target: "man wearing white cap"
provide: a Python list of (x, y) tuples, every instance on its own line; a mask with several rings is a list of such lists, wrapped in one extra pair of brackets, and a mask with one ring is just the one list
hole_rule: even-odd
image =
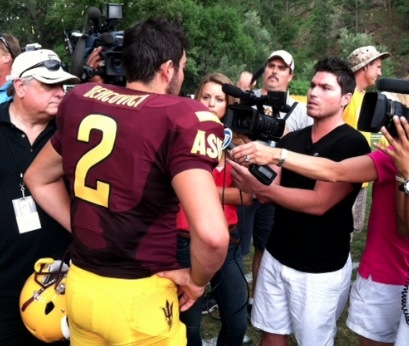
[[(23, 182), (23, 176), (27, 168), (55, 131), (54, 117), (64, 94), (62, 82), (79, 82), (78, 78), (65, 72), (61, 67), (61, 59), (51, 50), (37, 50), (25, 52), (16, 57), (12, 66), (11, 73), (7, 78), (11, 83), (7, 93), (14, 98), (10, 101), (0, 105), (0, 217), (1, 221), (0, 230), (0, 300), (2, 318), (0, 320), (0, 342), (1, 346), (24, 345), (32, 346), (45, 344), (31, 335), (22, 322), (19, 310), (19, 296), (24, 283), (34, 270), (34, 265), (39, 258), (47, 257), (62, 258), (71, 240), (69, 233), (41, 209), (33, 200), (30, 192)], [(32, 206), (29, 210), (23, 206)]]
[[(252, 290), (249, 301), (249, 311), (251, 311), (252, 299), (258, 275), (258, 271), (265, 246), (272, 227), (274, 216), (274, 206), (270, 204), (261, 204), (254, 198), (252, 205), (247, 207), (242, 207), (244, 212), (239, 212), (240, 218), (245, 225), (238, 227), (241, 232), (241, 248), (244, 255), (248, 254), (252, 234), (253, 240), (254, 253), (252, 263), (252, 273), (253, 277)], [(287, 105), (292, 106), (295, 101), (289, 96), (288, 87), (294, 76), (295, 63), (291, 54), (284, 50), (278, 50), (271, 53), (266, 63), (262, 77), (262, 88), (253, 91), (256, 96), (267, 95), (268, 92), (287, 92)], [(286, 132), (298, 130), (306, 127), (312, 124), (314, 120), (307, 115), (305, 104), (299, 102), (286, 121)], [(271, 106), (265, 106), (265, 114), (272, 114)], [(282, 118), (287, 114), (280, 111), (280, 117)], [(252, 89), (249, 85), (247, 89)]]
[[(262, 78), (262, 88), (258, 90), (254, 90), (254, 93), (258, 96), (265, 95), (269, 92), (273, 91), (278, 92), (287, 92), (290, 84), (294, 76), (294, 71), (295, 65), (294, 60), (291, 54), (284, 50), (278, 50), (271, 53), (265, 66)], [(305, 105), (299, 103), (293, 111), (286, 121), (286, 127), (287, 131), (294, 131), (313, 124), (313, 120), (307, 114)], [(287, 105), (292, 106), (295, 101), (287, 93)], [(280, 113), (281, 118), (285, 116), (285, 113)]]
[[(354, 73), (356, 84), (356, 88), (351, 101), (345, 109), (343, 114), (343, 118), (345, 122), (355, 128), (357, 128), (359, 115), (365, 92), (367, 88), (375, 85), (377, 80), (382, 74), (381, 69), (382, 65), (382, 61), (391, 55), (387, 52), (381, 53), (373, 46), (366, 46), (355, 49), (348, 57), (348, 60)], [(353, 207), (354, 223), (354, 230), (358, 232), (362, 231), (365, 217), (367, 190), (368, 183), (364, 183)], [(363, 132), (370, 145), (371, 143), (371, 133)]]

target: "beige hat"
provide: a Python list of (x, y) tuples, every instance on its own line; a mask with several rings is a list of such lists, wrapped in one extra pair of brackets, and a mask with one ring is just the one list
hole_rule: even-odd
[(371, 62), (379, 58), (383, 60), (391, 56), (389, 52), (380, 53), (374, 46), (364, 46), (366, 47), (361, 47), (354, 50), (348, 57), (348, 62), (350, 63), (352, 71), (355, 72), (367, 65)]
[(60, 59), (56, 53), (50, 50), (40, 49), (39, 50), (27, 51), (16, 57), (12, 65), (11, 75), (7, 76), (7, 80), (14, 80), (23, 77), (32, 77), (41, 82), (47, 84), (56, 84), (63, 83), (71, 84), (80, 82), (79, 78), (63, 70)]
[(272, 52), (268, 59), (269, 62), (272, 58), (277, 57), (281, 58), (285, 63), (291, 70), (293, 73), (294, 71), (294, 66), (295, 68), (294, 61), (294, 60), (291, 54), (284, 50), (279, 50)]

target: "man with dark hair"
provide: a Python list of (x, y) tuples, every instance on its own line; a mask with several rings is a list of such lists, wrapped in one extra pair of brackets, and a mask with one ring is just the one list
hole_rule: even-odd
[[(183, 81), (186, 62), (186, 41), (180, 26), (162, 19), (149, 19), (125, 30), (123, 45), (123, 60), (127, 81), (126, 87), (91, 83), (77, 86), (63, 99), (57, 118), (58, 132), (39, 155), (26, 174), (26, 180), (39, 204), (68, 229), (72, 229), (73, 241), (70, 251), (72, 262), (67, 277), (67, 311), (70, 324), (72, 345), (140, 344), (186, 345), (186, 329), (179, 319), (179, 307), (185, 311), (203, 294), (205, 286), (225, 260), (229, 238), (228, 229), (217, 190), (212, 177), (212, 169), (220, 160), (224, 130), (217, 117), (204, 106), (194, 100), (177, 97)], [(191, 268), (180, 269), (176, 257), (177, 238), (176, 215), (179, 209), (179, 200), (186, 212), (191, 231)], [(70, 182), (70, 197), (62, 187), (64, 173)]]
[[(242, 166), (259, 162), (260, 158), (270, 155), (271, 148), (255, 143), (247, 143), (232, 150), (234, 168), (232, 175), (238, 187), (246, 192), (253, 193), (263, 202), (269, 201), (276, 205), (275, 221), (262, 260), (256, 288), (252, 319), (253, 325), (264, 331), (261, 345), (287, 345), (289, 334), (294, 333), (299, 345), (332, 345), (336, 332), (336, 322), (343, 310), (348, 298), (352, 269), (350, 254), (350, 233), (352, 229), (352, 206), (360, 188), (360, 184), (342, 183), (329, 183), (307, 178), (282, 168), (272, 185), (267, 186), (260, 183)], [(281, 156), (277, 166), (281, 167), (286, 160), (287, 150), (309, 155), (329, 158), (336, 161), (368, 153), (370, 149), (363, 135), (343, 122), (342, 113), (352, 96), (355, 86), (354, 76), (346, 61), (335, 57), (329, 57), (317, 63), (308, 93), (307, 114), (314, 119), (313, 125), (287, 134), (277, 143), (281, 150)]]
[(7, 94), (7, 89), (11, 86), (12, 82), (5, 79), (11, 73), (12, 65), (14, 60), (21, 52), (20, 46), (18, 40), (14, 36), (4, 33), (0, 33), (0, 104), (7, 101), (11, 99), (11, 96)]

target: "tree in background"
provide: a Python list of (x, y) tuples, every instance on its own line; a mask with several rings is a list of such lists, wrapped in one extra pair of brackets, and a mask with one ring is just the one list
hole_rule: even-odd
[[(404, 34), (409, 25), (409, 3), (405, 0), (338, 0), (316, 0), (312, 1), (302, 0), (166, 0), (111, 0), (111, 2), (124, 3), (124, 17), (117, 25), (116, 30), (122, 30), (135, 22), (153, 15), (163, 15), (169, 18), (176, 18), (181, 21), (190, 39), (185, 87), (185, 92), (192, 93), (195, 89), (200, 78), (206, 73), (216, 71), (224, 73), (235, 81), (242, 70), (256, 71), (262, 65), (273, 50), (285, 49), (293, 54), (296, 65), (296, 73), (292, 87), (301, 92), (303, 88), (308, 89), (313, 63), (326, 55), (339, 55), (346, 57), (356, 47), (369, 44), (374, 45), (381, 50), (387, 49), (379, 43), (388, 43), (393, 58), (386, 60), (383, 69), (384, 76), (394, 76), (393, 64), (400, 64), (396, 71), (402, 75), (407, 75), (406, 63), (409, 52), (409, 35)], [(93, 0), (40, 0), (12, 1), (0, 0), (0, 6), (2, 13), (0, 20), (2, 31), (11, 33), (20, 39), (22, 47), (29, 43), (39, 42), (43, 47), (55, 50), (69, 64), (71, 57), (65, 50), (64, 31), (68, 33), (74, 30), (82, 32), (89, 6), (99, 7), (109, 1)], [(390, 40), (390, 34), (395, 34), (395, 40)], [(377, 32), (376, 40), (370, 33)], [(385, 10), (391, 15), (385, 17)]]

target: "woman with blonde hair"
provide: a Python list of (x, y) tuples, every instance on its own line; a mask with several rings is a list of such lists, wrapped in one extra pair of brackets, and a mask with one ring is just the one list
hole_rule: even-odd
[[(224, 153), (218, 165), (213, 170), (213, 176), (218, 189), (220, 198), (222, 202), (230, 233), (230, 243), (226, 259), (222, 267), (215, 275), (211, 281), (212, 292), (217, 302), (220, 314), (221, 326), (218, 337), (217, 345), (241, 346), (247, 329), (247, 285), (243, 270), (243, 261), (239, 243), (237, 227), (238, 218), (237, 213), (237, 205), (250, 204), (252, 199), (251, 195), (242, 192), (237, 188), (233, 186), (233, 182), (230, 174), (231, 166), (227, 164)], [(230, 79), (221, 73), (211, 73), (203, 77), (195, 95), (195, 99), (202, 103), (221, 120), (226, 115), (228, 106), (236, 101), (234, 97), (226, 95), (222, 90), (222, 85), (226, 83), (231, 84)], [(201, 346), (200, 328), (204, 296), (188, 310), (180, 314), (181, 321), (185, 323), (187, 328), (188, 346)], [(177, 217), (178, 237), (178, 261), (182, 267), (190, 267), (190, 238), (188, 221), (182, 208)]]

